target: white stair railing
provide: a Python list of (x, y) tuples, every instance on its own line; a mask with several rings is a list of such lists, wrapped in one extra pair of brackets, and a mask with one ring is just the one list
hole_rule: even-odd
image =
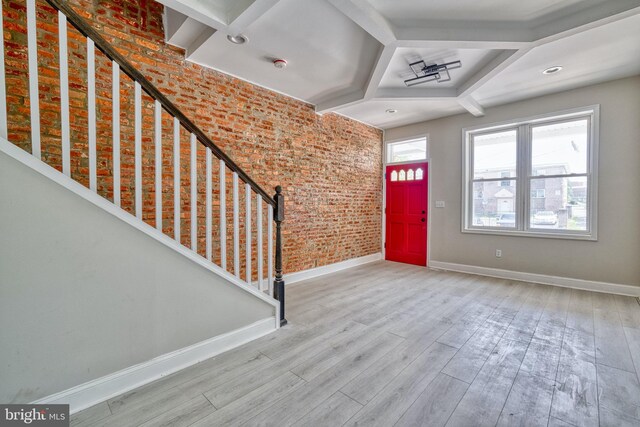
[[(276, 233), (280, 232), (280, 224), (284, 217), (283, 200), (279, 187), (276, 195), (272, 198), (136, 69), (62, 0), (45, 0), (57, 10), (60, 125), (59, 126), (61, 165), (55, 165), (66, 175), (87, 182), (90, 190), (100, 194), (105, 192), (99, 185), (99, 177), (106, 167), (98, 163), (98, 149), (104, 149), (105, 138), (98, 133), (98, 123), (110, 122), (112, 135), (110, 151), (112, 155), (111, 169), (107, 171), (112, 177), (112, 200), (116, 206), (123, 207), (123, 140), (133, 139), (133, 215), (183, 244), (183, 232), (188, 232), (190, 239), (189, 248), (211, 262), (217, 259), (220, 267), (248, 284), (281, 301), (281, 318), (284, 324), (284, 283), (282, 279), (281, 246), (274, 249), (274, 219), (277, 225)], [(46, 160), (46, 150), (51, 148), (51, 140), (43, 144), (41, 131), (51, 124), (41, 125), (37, 32), (50, 32), (52, 25), (37, 26), (37, 0), (26, 0), (27, 56), (29, 99), (29, 113), (23, 120), (30, 123), (30, 146), (33, 157)], [(77, 135), (72, 134), (72, 112), (79, 107), (70, 103), (70, 73), (86, 76), (86, 141), (77, 141)], [(97, 106), (96, 81), (104, 82), (104, 77), (96, 74), (97, 50), (111, 62), (111, 119), (102, 116)], [(0, 137), (9, 139), (12, 123), (8, 123), (4, 39), (0, 55)], [(78, 32), (86, 41), (86, 70), (73, 69), (70, 61), (69, 30)], [(227, 263), (227, 171), (232, 172), (232, 240), (233, 264)], [(133, 135), (129, 135), (130, 127), (122, 125), (123, 106), (127, 108), (129, 99), (121, 99), (132, 82), (134, 90), (133, 109)], [(72, 147), (78, 143), (87, 145), (87, 169), (74, 168)], [(181, 135), (186, 132), (189, 136), (188, 174), (182, 174), (188, 168), (181, 160)], [(163, 152), (163, 121), (168, 115), (173, 124), (173, 135)], [(172, 168), (173, 188), (163, 186), (163, 169)], [(173, 221), (163, 202), (163, 194), (169, 196), (173, 190)], [(240, 183), (244, 183), (244, 219), (241, 227)], [(213, 156), (218, 157), (217, 193), (214, 188)], [(214, 227), (214, 196), (219, 204), (219, 223)], [(204, 209), (198, 206), (200, 186), (205, 186)], [(266, 204), (266, 244), (262, 237)], [(218, 254), (214, 250), (214, 230), (218, 235)], [(145, 116), (153, 116), (152, 125), (145, 127)], [(204, 159), (197, 152), (201, 144), (206, 148)], [(145, 148), (144, 140), (153, 141), (152, 150)], [(152, 190), (145, 191), (143, 184), (148, 184), (153, 180)], [(265, 243), (267, 263), (266, 278), (264, 270)], [(241, 246), (244, 250), (244, 266), (241, 266)], [(4, 28), (0, 3), (0, 28)], [(204, 236), (204, 247), (199, 248), (199, 239)], [(182, 179), (189, 179), (188, 192)], [(188, 201), (189, 215), (182, 208)], [(191, 227), (181, 227), (186, 218)], [(142, 99), (151, 97), (151, 105)], [(173, 162), (168, 161), (167, 153), (171, 154)], [(282, 239), (276, 235), (276, 246)], [(244, 241), (240, 240), (243, 227)], [(163, 221), (165, 212), (169, 216)], [(276, 264), (274, 276), (274, 255)]]

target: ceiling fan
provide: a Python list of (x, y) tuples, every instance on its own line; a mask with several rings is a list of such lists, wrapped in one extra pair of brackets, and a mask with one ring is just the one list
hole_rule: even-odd
[(439, 83), (450, 81), (451, 77), (449, 73), (449, 70), (461, 68), (461, 60), (440, 64), (431, 64), (427, 65), (423, 59), (409, 64), (415, 76), (404, 81), (407, 87), (416, 85), (432, 81)]

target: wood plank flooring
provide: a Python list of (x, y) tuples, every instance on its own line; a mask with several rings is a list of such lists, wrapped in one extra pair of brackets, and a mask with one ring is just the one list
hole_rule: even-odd
[(71, 416), (73, 426), (400, 426), (640, 426), (640, 304), (633, 298), (447, 272), (389, 262), (379, 262), (287, 286), (287, 326), (277, 332)]

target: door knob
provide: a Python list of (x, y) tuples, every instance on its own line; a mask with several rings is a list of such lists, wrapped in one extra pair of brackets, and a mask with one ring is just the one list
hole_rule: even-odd
[(425, 210), (422, 210), (422, 214), (425, 214)]
[(425, 218), (422, 218), (421, 221), (424, 222), (425, 222)]

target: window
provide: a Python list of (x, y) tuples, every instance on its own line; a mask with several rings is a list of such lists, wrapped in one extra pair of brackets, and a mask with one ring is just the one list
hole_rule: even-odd
[(464, 130), (465, 160), (464, 177), (466, 184), (464, 197), (463, 232), (497, 233), (596, 240), (597, 138), (598, 106), (542, 117), (521, 120), (507, 124)]
[(426, 138), (415, 139), (387, 144), (387, 164), (396, 163), (408, 162), (412, 161), (423, 160), (427, 159), (426, 151)]

